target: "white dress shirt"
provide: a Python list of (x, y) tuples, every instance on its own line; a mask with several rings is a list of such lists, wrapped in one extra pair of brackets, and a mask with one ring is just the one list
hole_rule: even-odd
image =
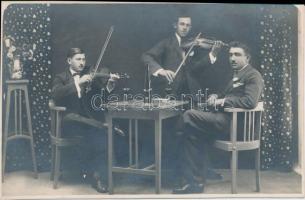
[[(81, 89), (79, 85), (80, 77), (80, 75), (74, 75), (76, 72), (77, 74), (77, 72), (70, 68), (70, 71), (73, 77), (75, 86), (77, 91), (78, 97), (79, 98), (81, 98)], [(106, 87), (106, 88), (109, 93), (113, 90), (115, 86), (115, 82), (114, 81), (110, 81), (108, 80)]]
[(70, 71), (73, 77), (75, 86), (77, 90), (78, 98), (81, 98), (81, 89), (79, 85), (80, 77), (80, 75), (74, 75), (76, 72), (77, 74), (77, 72), (70, 68)]

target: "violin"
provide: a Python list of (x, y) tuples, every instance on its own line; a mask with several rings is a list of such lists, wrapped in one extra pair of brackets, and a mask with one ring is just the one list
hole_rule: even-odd
[[(99, 78), (112, 79), (128, 79), (131, 77), (126, 73), (110, 73), (100, 72), (96, 72), (94, 75), (94, 77), (92, 77), (92, 79), (95, 78)], [(93, 76), (93, 73), (92, 75)]]
[[(181, 44), (181, 47), (185, 49), (190, 48), (192, 45), (200, 47), (206, 49), (211, 49), (216, 42), (216, 40), (207, 39), (207, 38), (200, 37), (198, 38), (190, 38), (186, 40), (186, 41)], [(222, 42), (222, 45), (226, 47), (229, 47), (229, 44)]]
[(88, 81), (87, 85), (88, 84), (94, 79), (97, 78), (101, 78), (101, 80), (105, 82), (106, 81), (110, 79), (111, 80), (125, 79), (129, 79), (130, 77), (131, 76), (126, 73), (111, 73), (108, 68), (105, 68), (105, 67), (94, 73), (95, 72), (88, 66), (87, 65), (86, 69), (90, 69), (92, 70), (87, 71), (87, 75), (88, 73), (91, 77), (91, 81)]
[[(212, 48), (214, 44), (216, 44), (217, 41), (216, 40), (212, 40), (201, 37), (201, 31), (194, 39), (192, 38), (187, 42), (183, 42), (181, 45), (182, 48), (186, 48), (188, 49), (187, 52), (184, 57), (180, 64), (175, 72), (174, 77), (176, 77), (177, 73), (178, 73), (185, 62), (190, 53), (193, 49), (195, 46), (199, 46), (199, 47), (208, 49)], [(222, 45), (228, 47), (229, 47), (229, 45), (225, 43), (221, 42)]]
[(84, 68), (86, 69), (84, 73), (82, 74), (87, 74), (91, 76), (91, 77), (90, 81), (87, 81), (87, 83), (85, 91), (88, 92), (91, 90), (91, 86), (89, 90), (88, 84), (91, 84), (94, 78), (99, 78), (105, 85), (108, 80), (112, 80), (125, 79), (129, 79), (130, 77), (131, 76), (126, 73), (111, 73), (108, 68), (102, 68), (98, 71), (93, 71), (91, 67), (87, 66)]

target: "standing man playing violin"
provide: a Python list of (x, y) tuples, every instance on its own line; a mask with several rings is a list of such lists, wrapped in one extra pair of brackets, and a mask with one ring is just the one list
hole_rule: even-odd
[(178, 17), (176, 22), (173, 25), (175, 32), (172, 36), (161, 41), (142, 55), (143, 62), (150, 67), (150, 73), (152, 76), (152, 81), (153, 93), (164, 96), (164, 84), (168, 83), (172, 84), (173, 94), (176, 95), (187, 94), (191, 92), (197, 93), (198, 86), (197, 85), (196, 80), (193, 80), (192, 74), (198, 71), (194, 72), (193, 69), (198, 69), (197, 64), (208, 66), (215, 63), (217, 55), (223, 44), (221, 41), (216, 41), (210, 52), (204, 55), (196, 55), (196, 60), (191, 59), (196, 52), (195, 50), (189, 54), (189, 59), (186, 60), (185, 66), (182, 66), (181, 70), (175, 75), (176, 71), (183, 59), (190, 44), (194, 42), (196, 46), (200, 47), (201, 45), (200, 39), (189, 42), (187, 42), (189, 33), (190, 33), (192, 26), (191, 17), (182, 15)]
[[(85, 54), (83, 50), (79, 48), (71, 48), (67, 55), (67, 61), (70, 67), (60, 74), (56, 75), (53, 82), (52, 93), (52, 97), (57, 105), (66, 107), (67, 111), (63, 119), (63, 137), (73, 137), (78, 136), (82, 137), (82, 141), (81, 148), (77, 149), (81, 152), (77, 152), (80, 156), (81, 166), (84, 176), (88, 174), (92, 185), (97, 191), (103, 193), (107, 192), (107, 187), (102, 181), (101, 174), (107, 175), (106, 165), (107, 163), (106, 154), (107, 130), (100, 121), (102, 117), (96, 120), (96, 116), (92, 116), (92, 110), (90, 100), (91, 95), (97, 92), (101, 93), (101, 89), (105, 90), (105, 94), (109, 94), (114, 88), (115, 81), (119, 78), (118, 75), (110, 74), (110, 78), (96, 78), (92, 76), (90, 67), (85, 66), (86, 62)], [(87, 84), (91, 82), (91, 92), (86, 91)]]
[[(204, 69), (211, 66), (216, 62), (218, 53), (224, 45), (224, 43), (220, 41), (216, 41), (212, 44), (206, 45), (208, 44), (202, 42), (202, 38), (195, 40), (188, 37), (192, 27), (192, 20), (190, 16), (182, 15), (178, 16), (176, 21), (173, 25), (175, 31), (173, 35), (161, 41), (142, 55), (142, 61), (147, 65), (149, 65), (150, 73), (152, 76), (152, 84), (153, 94), (157, 94), (163, 97), (168, 93), (164, 90), (171, 82), (172, 90), (172, 94), (180, 98), (182, 94), (196, 94), (201, 87), (199, 81), (201, 73), (204, 73)], [(170, 132), (177, 132), (172, 128), (176, 129), (180, 126), (178, 121), (176, 119), (172, 119), (167, 123), (165, 123), (166, 128), (165, 129)], [(181, 69), (175, 76), (175, 73), (182, 61), (188, 49), (193, 43), (195, 47), (189, 55)], [(175, 145), (177, 142), (173, 141), (175, 137), (170, 134), (165, 134), (164, 144), (167, 141)], [(221, 175), (218, 174), (211, 170), (209, 170), (209, 178), (214, 179), (222, 179)], [(167, 151), (171, 160), (170, 163), (176, 160), (171, 154), (176, 155), (175, 153), (176, 149), (171, 147)]]

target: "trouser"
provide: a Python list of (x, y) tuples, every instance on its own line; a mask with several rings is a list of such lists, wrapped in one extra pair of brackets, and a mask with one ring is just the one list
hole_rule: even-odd
[(107, 177), (107, 134), (106, 130), (75, 122), (67, 122), (63, 124), (63, 137), (73, 137), (78, 136), (82, 137), (81, 144), (74, 149), (75, 153), (75, 157), (79, 158), (80, 167), (81, 171), (91, 174), (95, 171), (104, 177)]
[(216, 138), (221, 138), (228, 137), (229, 127), (230, 115), (225, 113), (215, 112), (205, 112), (197, 110), (187, 110), (183, 115), (183, 133), (180, 137), (180, 149), (179, 154), (180, 156), (179, 161), (180, 165), (180, 169), (184, 179), (190, 183), (205, 183), (209, 159), (209, 152)]

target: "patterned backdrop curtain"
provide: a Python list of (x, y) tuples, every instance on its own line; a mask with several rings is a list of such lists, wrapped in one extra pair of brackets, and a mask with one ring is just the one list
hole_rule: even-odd
[[(13, 4), (8, 6), (4, 12), (4, 18), (3, 22), (4, 26), (3, 32), (4, 36), (11, 36), (15, 41), (16, 47), (20, 47), (25, 44), (35, 48), (32, 60), (24, 62), (25, 79), (29, 79), (29, 93), (35, 149), (37, 162), (39, 171), (49, 168), (50, 164), (50, 152), (49, 129), (49, 116), (48, 101), (50, 97), (51, 88), (51, 30), (50, 7), (46, 4)], [(31, 167), (31, 162), (29, 143), (24, 143), (21, 141), (13, 141), (8, 143), (7, 158), (7, 170), (21, 169), (25, 167)], [(3, 54), (3, 62), (4, 79), (8, 79), (8, 63), (7, 54)], [(3, 85), (5, 85), (3, 79)]]
[(297, 22), (292, 20), (296, 10), (290, 7), (265, 6), (260, 9), (261, 14), (260, 25), (260, 51), (261, 63), (260, 67), (265, 83), (264, 97), (265, 105), (265, 114), (263, 118), (262, 147), (261, 145), (262, 163), (262, 168), (267, 169), (274, 167), (289, 170), (292, 168), (293, 156), (293, 136), (296, 136), (293, 122), (297, 121), (297, 114), (292, 114), (294, 101), (292, 97), (298, 98), (293, 92), (293, 69), (296, 69), (295, 62), (296, 56), (294, 40), (297, 38), (295, 27)]

